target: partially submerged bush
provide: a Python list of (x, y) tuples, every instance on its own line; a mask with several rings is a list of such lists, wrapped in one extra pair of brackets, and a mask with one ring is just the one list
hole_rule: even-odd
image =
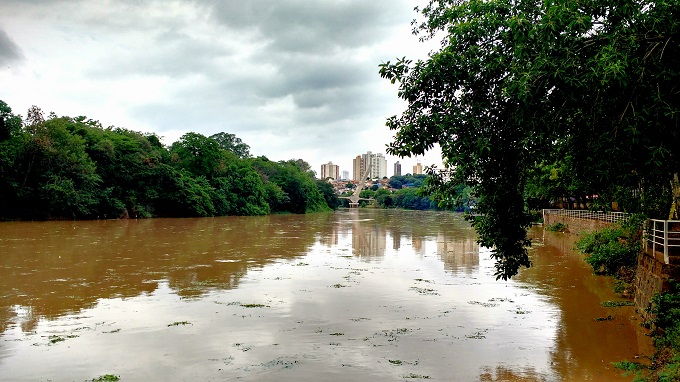
[(557, 222), (557, 223), (552, 224), (545, 227), (548, 231), (557, 232), (564, 232), (567, 230), (568, 226), (565, 224), (561, 222)]
[(626, 222), (617, 227), (606, 228), (589, 233), (583, 234), (580, 239), (576, 242), (576, 246), (580, 252), (588, 255), (586, 261), (592, 266), (595, 273), (599, 274), (614, 275), (623, 267), (635, 266), (641, 247), (641, 235), (640, 231), (641, 219), (637, 217), (633, 217)]

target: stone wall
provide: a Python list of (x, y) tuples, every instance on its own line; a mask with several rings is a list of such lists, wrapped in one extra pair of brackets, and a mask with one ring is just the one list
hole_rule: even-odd
[(653, 296), (658, 293), (665, 292), (668, 288), (668, 280), (672, 278), (680, 281), (680, 268), (676, 265), (669, 265), (664, 263), (663, 260), (643, 252), (638, 257), (638, 265), (635, 282), (636, 291), (635, 296), (635, 307), (640, 316), (647, 322), (653, 317), (648, 311), (651, 306)]

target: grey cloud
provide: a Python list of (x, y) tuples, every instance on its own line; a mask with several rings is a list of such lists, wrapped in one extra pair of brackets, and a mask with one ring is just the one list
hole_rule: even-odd
[(337, 47), (353, 47), (371, 44), (381, 40), (386, 32), (392, 9), (387, 2), (357, 0), (329, 2), (325, 1), (313, 2), (297, 0), (293, 1), (270, 0), (253, 2), (236, 0), (216, 3), (212, 9), (212, 16), (219, 23), (228, 28), (239, 29), (253, 29), (259, 32), (264, 40), (270, 42), (272, 51), (323, 53), (331, 51)]
[(2, 29), (0, 29), (0, 66), (6, 66), (14, 63), (19, 61), (23, 59), (23, 55), (20, 48), (15, 44), (7, 33)]

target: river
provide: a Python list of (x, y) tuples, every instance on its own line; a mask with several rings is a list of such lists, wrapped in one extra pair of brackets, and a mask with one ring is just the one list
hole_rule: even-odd
[(573, 237), (535, 227), (530, 232), (534, 244), (529, 253), (534, 265), (509, 282), (496, 281), (489, 251), (476, 245), (474, 232), (460, 215), (443, 212), (357, 209), (318, 214), (184, 219), (23, 222), (0, 222), (0, 381), (86, 381), (110, 373), (126, 381), (166, 380), (171, 381), (385, 381), (429, 379), (451, 381), (627, 381), (611, 362), (646, 358), (654, 350), (631, 306), (604, 308), (602, 302), (624, 300), (613, 292), (611, 278), (594, 276), (581, 256), (573, 251)]

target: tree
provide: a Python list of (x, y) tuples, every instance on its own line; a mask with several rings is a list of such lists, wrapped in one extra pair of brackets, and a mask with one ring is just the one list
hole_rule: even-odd
[[(265, 157), (259, 157), (251, 160), (252, 166), (260, 173), (264, 183), (268, 200), (273, 212), (307, 213), (311, 212), (328, 211), (329, 207), (321, 192), (315, 183), (314, 175), (309, 170), (309, 166), (303, 159), (274, 162), (270, 161)], [(275, 183), (275, 188), (267, 183)]]
[(680, 63), (678, 1), (649, 1), (589, 0), (569, 2), (556, 2), (509, 0), (433, 0), (420, 11), (426, 19), (414, 29), (424, 40), (444, 33), (441, 50), (431, 53), (426, 61), (413, 62), (405, 58), (380, 65), (380, 75), (399, 85), (399, 96), (409, 103), (403, 115), (389, 118), (386, 124), (397, 133), (387, 153), (400, 156), (419, 155), (439, 143), (447, 167), (443, 174), (432, 166), (426, 189), (439, 201), (450, 200), (453, 185), (469, 185), (477, 198), (477, 216), (470, 218), (478, 233), (480, 244), (492, 248), (492, 256), (496, 261), (496, 277), (507, 279), (517, 274), (520, 267), (529, 266), (526, 229), (530, 223), (524, 196), (529, 171), (541, 163), (553, 163), (556, 155), (572, 178), (569, 191), (583, 196), (596, 195), (601, 206), (617, 200), (626, 210), (660, 217), (670, 206), (677, 207), (680, 190), (675, 180), (680, 169), (679, 90), (678, 67)]
[(12, 110), (4, 101), (0, 100), (0, 142), (4, 141), (9, 139), (20, 131), (22, 124), (21, 118), (19, 116), (12, 114)]
[(177, 141), (170, 146), (171, 158), (177, 167), (188, 171), (195, 176), (201, 176), (210, 179), (222, 173), (224, 169), (224, 164), (222, 150), (218, 142), (213, 139), (204, 136), (198, 133), (191, 132), (185, 134)]
[(315, 183), (319, 191), (320, 191), (324, 198), (329, 208), (336, 210), (341, 203), (339, 198), (338, 198), (334, 188), (332, 184), (327, 181), (323, 180), (315, 180)]
[(246, 144), (239, 138), (234, 135), (229, 133), (221, 132), (208, 137), (216, 141), (222, 149), (229, 151), (233, 153), (242, 159), (251, 157), (250, 151), (250, 146)]

